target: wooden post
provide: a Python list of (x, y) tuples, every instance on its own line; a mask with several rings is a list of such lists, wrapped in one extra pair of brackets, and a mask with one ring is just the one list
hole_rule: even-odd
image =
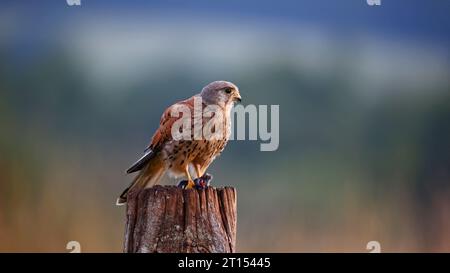
[(157, 185), (135, 193), (129, 193), (127, 207), (127, 214), (124, 247), (124, 252), (157, 253), (195, 253), (199, 252), (224, 253), (235, 253), (237, 216), (236, 191), (233, 187), (217, 188), (209, 187), (203, 191), (194, 189), (184, 190), (174, 186), (161, 186)]

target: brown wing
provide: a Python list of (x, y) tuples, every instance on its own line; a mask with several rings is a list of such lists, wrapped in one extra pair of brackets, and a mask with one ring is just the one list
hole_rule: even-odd
[(192, 118), (194, 107), (194, 96), (188, 99), (175, 104), (166, 109), (161, 118), (159, 127), (153, 136), (151, 143), (149, 147), (156, 152), (167, 142), (173, 139), (171, 131), (173, 126), (174, 122), (181, 118), (181, 116), (177, 117), (173, 117), (170, 112), (176, 107), (183, 105), (189, 107), (191, 114), (191, 118)]
[(194, 97), (188, 99), (175, 104), (166, 109), (163, 114), (161, 118), (159, 127), (153, 136), (151, 143), (148, 148), (144, 151), (144, 155), (138, 160), (130, 167), (128, 168), (127, 173), (132, 173), (143, 169), (151, 159), (153, 159), (164, 144), (168, 141), (172, 140), (171, 128), (174, 122), (181, 117), (172, 117), (171, 114), (172, 109), (180, 105), (185, 105), (189, 107), (191, 111), (191, 115), (193, 113)]

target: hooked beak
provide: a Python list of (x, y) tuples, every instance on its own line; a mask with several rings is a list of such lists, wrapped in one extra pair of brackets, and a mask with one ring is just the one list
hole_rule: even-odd
[(241, 102), (242, 100), (241, 96), (238, 92), (237, 95), (235, 97), (235, 101), (237, 102)]

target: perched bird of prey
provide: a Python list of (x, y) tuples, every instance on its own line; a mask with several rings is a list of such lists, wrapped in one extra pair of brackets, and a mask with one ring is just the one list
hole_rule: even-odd
[[(200, 93), (190, 98), (174, 104), (165, 110), (161, 118), (159, 127), (153, 135), (150, 145), (146, 148), (142, 157), (128, 169), (127, 173), (139, 172), (131, 184), (120, 196), (117, 200), (117, 205), (126, 204), (128, 193), (156, 184), (166, 172), (175, 177), (185, 176), (187, 180), (181, 181), (178, 185), (184, 188), (206, 187), (212, 177), (205, 172), (215, 158), (222, 152), (230, 136), (231, 120), (231, 111), (235, 102), (242, 100), (237, 86), (230, 82), (224, 81), (215, 81), (204, 87)], [(181, 127), (185, 137), (181, 138), (175, 134), (180, 132), (178, 128), (174, 129), (175, 125), (180, 125), (180, 118), (182, 124), (191, 128)], [(193, 181), (189, 171), (190, 166), (195, 170), (196, 177)]]

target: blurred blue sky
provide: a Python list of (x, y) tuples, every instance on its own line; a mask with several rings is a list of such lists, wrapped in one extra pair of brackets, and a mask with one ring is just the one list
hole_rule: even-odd
[(385, 35), (387, 34), (407, 36), (422, 39), (430, 39), (436, 42), (450, 44), (450, 2), (445, 0), (435, 0), (431, 1), (419, 0), (382, 0), (382, 5), (377, 7), (368, 6), (365, 0), (350, 0), (342, 1), (320, 0), (304, 0), (300, 1), (290, 0), (277, 1), (269, 0), (254, 0), (240, 1), (236, 0), (220, 1), (196, 0), (187, 1), (173, 0), (146, 1), (142, 0), (82, 0), (82, 7), (69, 7), (64, 0), (48, 0), (46, 1), (2, 1), (0, 16), (5, 15), (4, 11), (12, 10), (14, 13), (26, 15), (26, 24), (23, 29), (28, 34), (37, 34), (48, 28), (58, 25), (70, 16), (83, 16), (93, 12), (101, 18), (101, 12), (118, 14), (142, 12), (152, 14), (157, 13), (190, 15), (199, 18), (208, 18), (214, 21), (230, 22), (238, 18), (257, 18), (264, 20), (286, 21), (290, 23), (311, 24), (318, 25), (335, 30), (364, 30)]
[[(51, 51), (63, 43), (65, 48), (78, 48), (83, 56), (105, 56), (87, 66), (91, 68), (103, 63), (102, 73), (110, 73), (105, 68), (129, 64), (128, 71), (135, 74), (140, 61), (147, 64), (156, 57), (176, 53), (178, 62), (188, 55), (197, 57), (196, 63), (201, 63), (200, 59), (215, 56), (218, 64), (230, 60), (246, 62), (244, 57), (254, 55), (254, 50), (260, 50), (265, 59), (287, 50), (296, 51), (303, 56), (300, 63), (318, 67), (331, 51), (337, 50), (341, 56), (358, 57), (358, 51), (364, 50), (362, 60), (367, 68), (371, 62), (376, 73), (396, 74), (406, 66), (411, 75), (429, 73), (428, 77), (445, 73), (450, 63), (450, 2), (443, 0), (426, 1), (414, 0), (383, 0), (381, 6), (370, 6), (363, 0), (333, 1), (329, 0), (239, 1), (214, 1), (198, 0), (194, 1), (94, 0), (82, 0), (82, 5), (78, 7), (67, 5), (65, 0), (27, 2), (3, 1), (0, 13), (0, 44), (14, 60), (14, 65), (20, 66), (21, 62), (29, 62), (42, 55), (44, 51)], [(170, 45), (183, 44), (184, 50), (177, 48), (170, 49)], [(153, 59), (144, 60), (143, 56), (153, 52)], [(411, 72), (413, 68), (423, 70), (418, 73)], [(391, 59), (396, 59), (397, 67), (392, 65)], [(117, 56), (128, 56), (124, 59), (117, 59)]]

